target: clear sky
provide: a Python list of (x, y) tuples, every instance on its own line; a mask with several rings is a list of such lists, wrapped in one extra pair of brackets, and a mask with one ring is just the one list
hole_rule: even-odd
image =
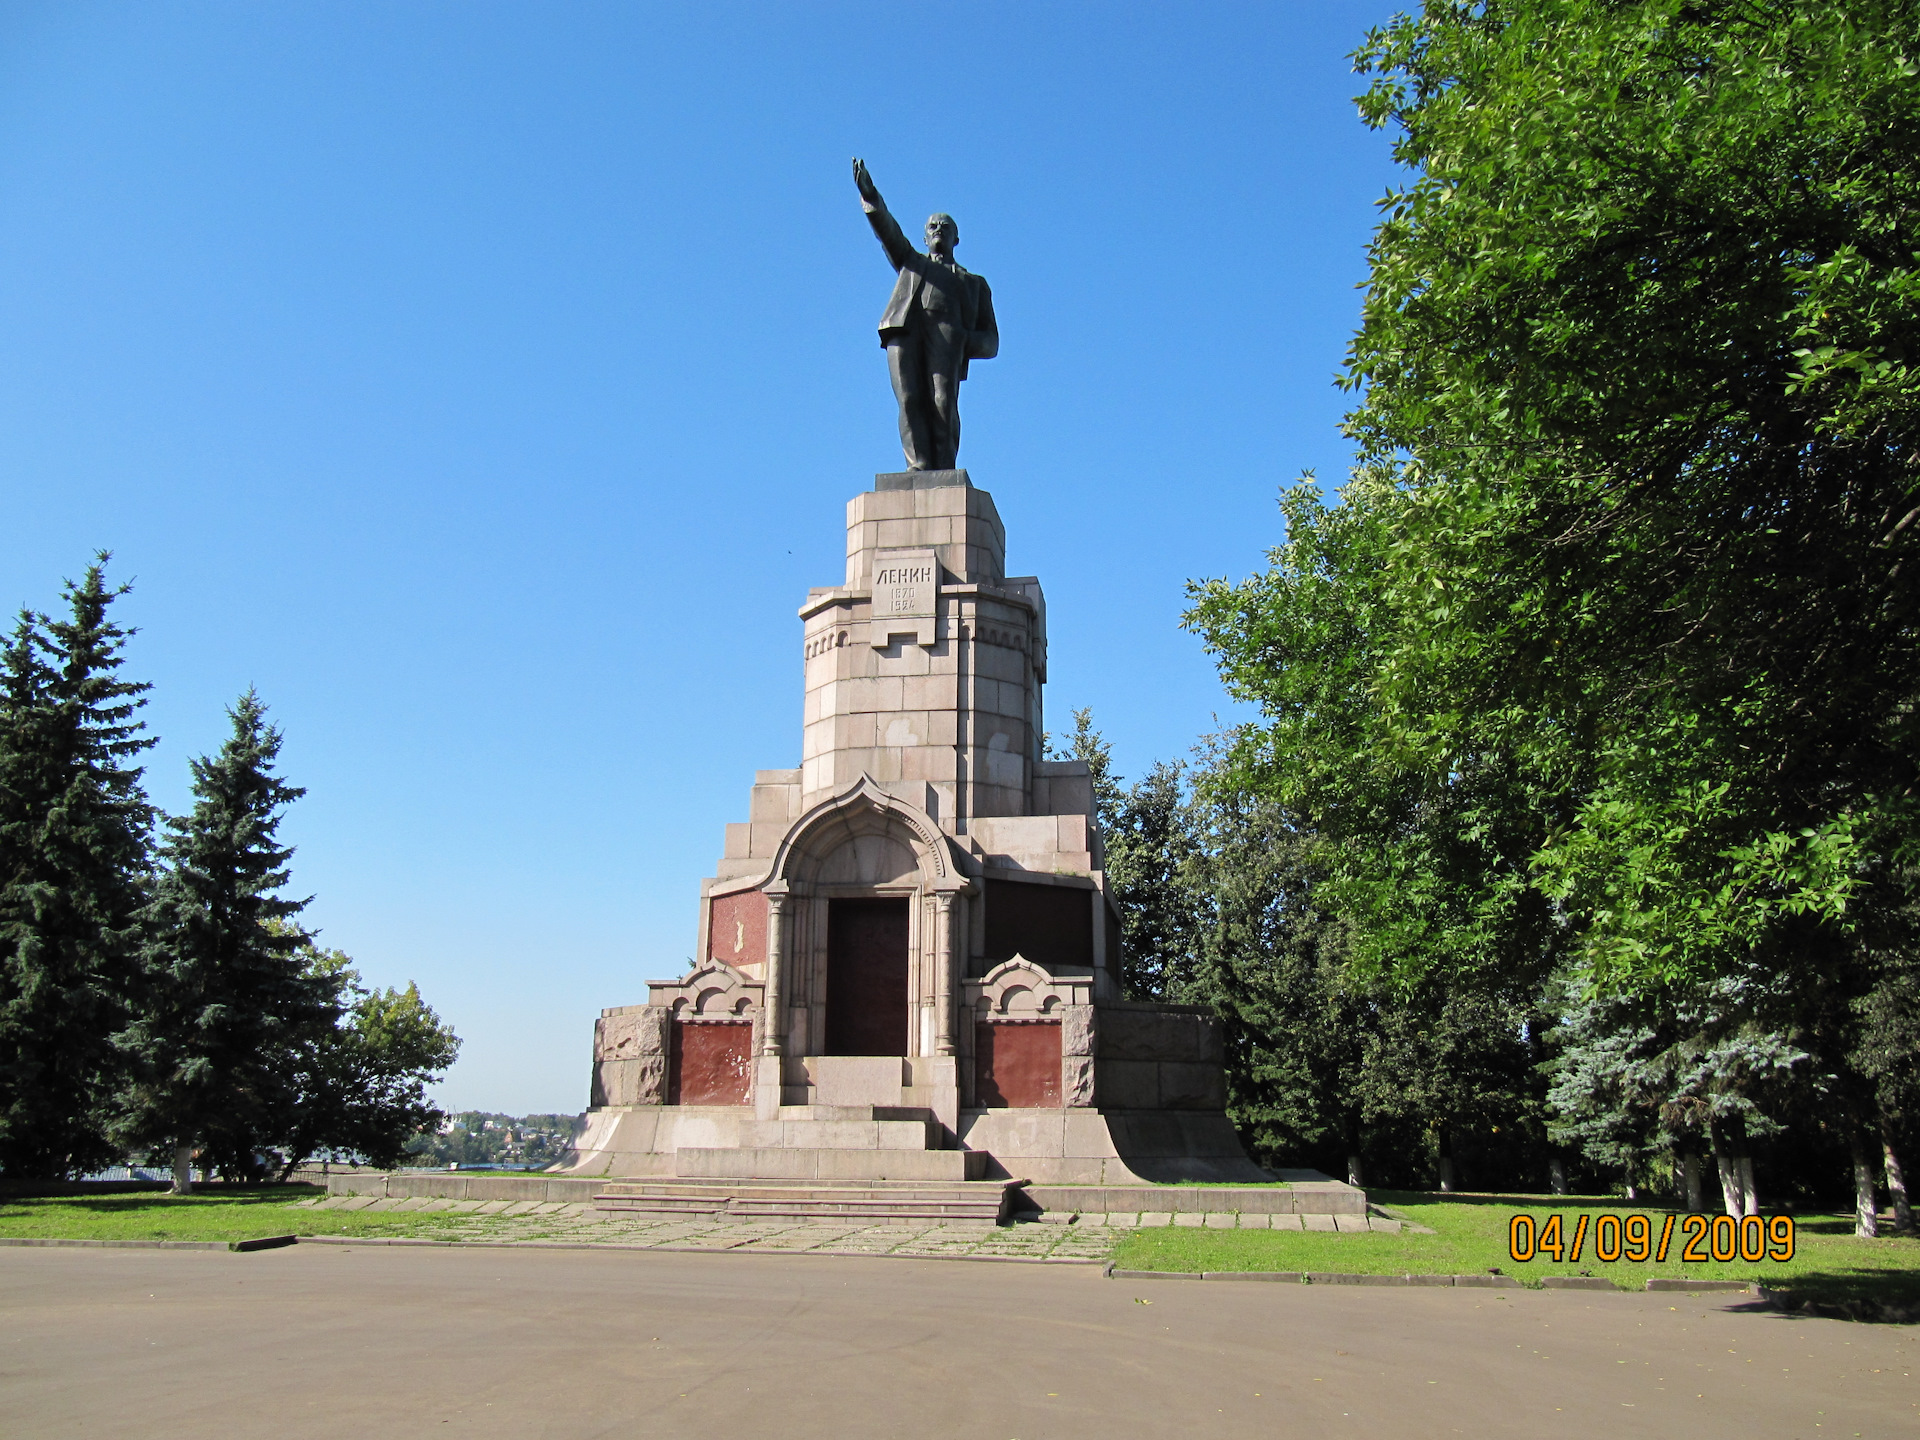
[(466, 1040), (442, 1103), (515, 1112), (584, 1107), (593, 1017), (683, 969), (694, 948), (697, 893), (757, 770), (800, 763), (800, 600), (842, 576), (844, 501), (902, 463), (876, 322), (892, 282), (847, 174), (858, 153), (911, 235), (934, 208), (958, 217), (960, 261), (992, 282), (1003, 347), (965, 386), (962, 462), (999, 505), (1014, 573), (1039, 573), (1049, 595), (1051, 727), (1090, 705), (1127, 775), (1188, 750), (1226, 711), (1211, 665), (1178, 623), (1189, 578), (1249, 573), (1280, 536), (1276, 492), (1305, 469), (1337, 482), (1348, 460), (1334, 378), (1356, 322), (1374, 203), (1395, 180), (1386, 138), (1361, 126), (1348, 55), (1393, 6), (1332, 0), (1254, 4), (418, 3), (13, 0), (0, 27), (0, 603), (46, 608), (99, 547), (129, 581), (130, 677), (152, 681), (151, 795), (184, 809), (187, 758), (221, 743), (232, 698), (254, 684), (286, 733), (283, 773), (309, 791), (285, 822), (309, 919), (377, 984), (413, 980)]

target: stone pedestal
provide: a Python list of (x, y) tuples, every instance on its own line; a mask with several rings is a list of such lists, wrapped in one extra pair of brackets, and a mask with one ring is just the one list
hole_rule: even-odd
[(596, 1037), (595, 1115), (581, 1149), (581, 1174), (906, 1178), (1001, 1175), (1098, 1185), (1152, 1179), (1262, 1180), (1226, 1124), (1218, 1021), (1199, 1010), (1122, 1003), (1115, 978), (1122, 939), (1108, 890), (1086, 766), (1042, 758), (1047, 609), (1037, 578), (1005, 575), (1005, 533), (991, 497), (960, 471), (887, 474), (848, 504), (845, 583), (812, 590), (800, 610), (803, 689), (800, 766), (756, 772), (745, 821), (727, 826), (724, 853), (702, 888), (695, 968), (680, 980), (651, 983), (648, 1004), (606, 1012)]

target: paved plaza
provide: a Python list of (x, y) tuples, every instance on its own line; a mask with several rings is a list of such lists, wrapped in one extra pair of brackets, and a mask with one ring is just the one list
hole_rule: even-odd
[(1740, 1297), (1202, 1284), (1104, 1279), (1099, 1267), (658, 1250), (305, 1245), (254, 1252), (0, 1249), (0, 1382), (10, 1440), (116, 1434), (337, 1439), (342, 1436), (579, 1437), (967, 1437), (976, 1440), (1073, 1440), (1077, 1437), (1584, 1436), (1754, 1439), (1910, 1435), (1920, 1423), (1916, 1330), (1756, 1312)]
[(973, 1222), (931, 1224), (837, 1224), (818, 1221), (746, 1221), (734, 1218), (601, 1211), (582, 1203), (333, 1197), (297, 1209), (393, 1212), (419, 1216), (419, 1225), (404, 1232), (407, 1238), (473, 1241), (555, 1243), (694, 1250), (812, 1251), (843, 1254), (890, 1254), (933, 1258), (976, 1257), (1095, 1265), (1108, 1259), (1120, 1234), (1130, 1227), (1186, 1224), (1216, 1228), (1282, 1228), (1328, 1230), (1400, 1229), (1400, 1222), (1386, 1217), (1212, 1213), (1140, 1213), (1088, 1215), (1004, 1226)]

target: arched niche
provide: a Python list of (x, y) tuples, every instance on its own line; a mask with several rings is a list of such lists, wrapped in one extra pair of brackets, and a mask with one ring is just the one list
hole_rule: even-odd
[(820, 804), (796, 821), (779, 847), (764, 885), (784, 884), (800, 891), (821, 887), (951, 888), (966, 881), (957, 875), (951, 842), (925, 812), (882, 789), (871, 777), (864, 776), (850, 788)]

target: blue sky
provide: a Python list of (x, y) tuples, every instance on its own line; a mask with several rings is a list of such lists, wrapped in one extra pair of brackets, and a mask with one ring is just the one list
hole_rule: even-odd
[(876, 322), (892, 277), (858, 210), (847, 159), (861, 154), (910, 234), (934, 208), (960, 220), (959, 259), (993, 283), (1003, 349), (966, 384), (962, 460), (1007, 521), (1011, 570), (1041, 575), (1050, 603), (1050, 725), (1089, 705), (1128, 775), (1187, 751), (1227, 710), (1210, 663), (1178, 623), (1189, 578), (1249, 573), (1280, 536), (1276, 492), (1305, 469), (1337, 482), (1348, 460), (1334, 378), (1355, 325), (1375, 202), (1395, 180), (1386, 139), (1358, 122), (1348, 55), (1393, 6), (1355, 3), (884, 6), (877, 4), (53, 3), (0, 10), (0, 599), (45, 608), (99, 547), (131, 581), (129, 675), (152, 682), (150, 792), (166, 808), (186, 806), (186, 759), (221, 743), (227, 703), (254, 684), (285, 731), (284, 774), (309, 792), (285, 822), (310, 920), (377, 984), (415, 981), (467, 1041), (442, 1102), (516, 1112), (584, 1107), (592, 1018), (682, 969), (694, 946), (696, 896), (756, 770), (799, 763), (801, 598), (841, 577), (844, 501), (901, 462)]

